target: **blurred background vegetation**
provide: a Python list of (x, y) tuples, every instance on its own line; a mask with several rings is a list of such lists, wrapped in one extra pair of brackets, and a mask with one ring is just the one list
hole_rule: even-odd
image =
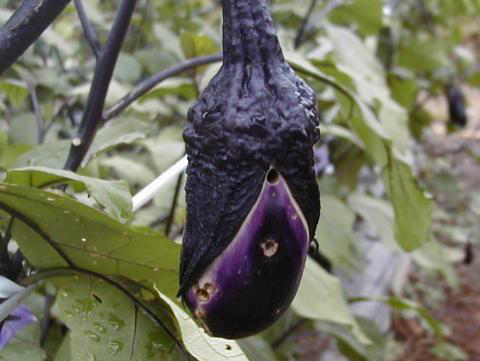
[[(317, 92), (322, 137), (314, 150), (323, 211), (316, 235), (322, 253), (331, 261), (333, 276), (321, 268), (314, 260), (309, 260), (299, 293), (288, 313), (267, 332), (239, 342), (249, 360), (480, 360), (480, 264), (474, 257), (478, 242), (480, 207), (480, 90), (480, 0), (295, 0), (269, 0), (269, 4), (287, 60)], [(202, 65), (163, 80), (122, 111), (116, 112), (119, 102), (143, 80), (187, 60), (221, 52), (221, 3), (213, 0), (139, 0), (110, 84), (104, 112), (104, 121), (77, 175), (89, 178), (76, 179), (68, 197), (105, 212), (126, 227), (180, 241), (185, 218), (183, 177), (168, 183), (147, 206), (132, 214), (129, 198), (184, 155), (182, 133), (188, 109), (219, 68), (219, 62)], [(96, 65), (73, 3), (0, 79), (0, 177), (24, 186), (36, 187), (7, 172), (22, 167), (48, 167), (19, 173), (41, 178), (64, 166), (71, 143), (75, 142)], [(101, 335), (101, 327), (68, 317), (67, 301), (54, 301), (71, 280), (37, 288), (25, 301), (37, 319), (0, 351), (0, 360), (128, 360), (126, 346)], [(81, 0), (101, 45), (106, 41), (119, 2), (112, 0)], [(155, 336), (142, 359), (182, 359), (167, 336)], [(101, 196), (90, 179), (121, 180), (124, 202), (104, 200), (116, 192), (108, 188)], [(200, 347), (193, 353), (197, 359), (233, 360), (237, 358)], [(21, 1), (0, 0), (0, 24), (6, 22)], [(8, 233), (10, 216), (4, 211), (0, 215), (0, 234)], [(23, 266), (22, 277), (35, 268), (47, 268), (28, 259)], [(81, 294), (95, 281), (87, 279), (72, 293)], [(117, 297), (112, 289), (101, 289), (107, 299)], [(33, 251), (13, 237), (25, 254)], [(120, 323), (129, 308), (118, 311)], [(113, 307), (102, 303), (96, 312)], [(175, 279), (164, 288), (176, 288)], [(8, 252), (16, 252), (15, 243)], [(112, 274), (106, 267), (101, 273)]]

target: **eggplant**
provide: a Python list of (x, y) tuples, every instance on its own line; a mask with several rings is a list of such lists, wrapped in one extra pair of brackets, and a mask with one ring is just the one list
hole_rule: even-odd
[(223, 65), (189, 111), (184, 136), (188, 160), (186, 189), (187, 215), (181, 255), (179, 296), (210, 335), (227, 338), (241, 338), (260, 332), (279, 318), (293, 300), (301, 278), (309, 245), (313, 239), (320, 212), (320, 197), (314, 170), (313, 146), (319, 138), (315, 93), (292, 69), (286, 62), (264, 0), (223, 0)]
[(468, 121), (466, 101), (465, 96), (461, 88), (457, 85), (452, 83), (446, 86), (446, 95), (448, 103), (449, 117), (449, 123), (462, 128), (466, 126)]

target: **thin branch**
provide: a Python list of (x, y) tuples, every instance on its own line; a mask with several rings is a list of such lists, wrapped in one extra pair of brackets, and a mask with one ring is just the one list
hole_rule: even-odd
[[(305, 41), (305, 34), (306, 28), (308, 24), (309, 19), (311, 16), (316, 5), (317, 0), (312, 0), (310, 7), (305, 16), (302, 22), (293, 45), (297, 48)], [(317, 24), (320, 19), (326, 18), (329, 13), (338, 7), (344, 5), (345, 0), (332, 0), (326, 4), (319, 15), (316, 18)]]
[(117, 116), (131, 104), (152, 89), (162, 81), (168, 78), (203, 65), (219, 62), (223, 59), (222, 54), (214, 54), (216, 55), (200, 56), (202, 57), (193, 58), (164, 70), (152, 76), (147, 78), (141, 82), (130, 92), (103, 114), (103, 121), (105, 122)]
[(312, 0), (310, 4), (309, 8), (306, 14), (302, 20), (301, 24), (299, 28), (295, 39), (294, 44), (295, 49), (297, 49), (301, 44), (303, 42), (305, 33), (306, 27), (313, 12), (317, 3), (317, 0)]
[(98, 60), (101, 50), (101, 45), (91, 24), (86, 15), (83, 5), (82, 0), (74, 0), (74, 2), (81, 25), (86, 39), (93, 53)]
[(21, 5), (9, 19), (0, 29), (0, 75), (14, 63), (24, 52), (46, 29), (60, 14), (71, 0), (24, 0)]
[(76, 171), (80, 165), (89, 148), (98, 127), (102, 119), (102, 114), (106, 96), (120, 50), (122, 44), (128, 29), (132, 15), (138, 0), (123, 0), (118, 8), (113, 25), (106, 43), (101, 52), (96, 67), (86, 106), (78, 133), (78, 137), (73, 142), (66, 162), (64, 168), (69, 170)]
[(29, 90), (30, 98), (35, 115), (38, 131), (38, 143), (41, 144), (45, 141), (44, 140), (46, 133), (45, 121), (44, 121), (41, 109), (38, 100), (36, 92), (35, 85), (27, 81), (27, 85)]
[(178, 177), (172, 202), (170, 209), (169, 215), (167, 219), (167, 222), (165, 230), (165, 234), (168, 238), (169, 237), (171, 232), (171, 228), (173, 224), (175, 213), (177, 206), (179, 196), (184, 173), (182, 171)]

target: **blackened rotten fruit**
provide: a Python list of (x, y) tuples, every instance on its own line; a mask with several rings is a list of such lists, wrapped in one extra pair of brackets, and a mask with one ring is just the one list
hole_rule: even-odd
[(313, 238), (320, 211), (319, 194), (315, 177), (312, 147), (319, 137), (314, 91), (286, 64), (264, 0), (223, 0), (223, 65), (188, 113), (188, 119), (184, 135), (188, 159), (186, 191), (187, 197), (187, 217), (181, 257), (179, 295), (211, 335), (229, 338), (244, 337), (261, 331), (277, 320), (293, 300), (303, 271), (308, 247)]

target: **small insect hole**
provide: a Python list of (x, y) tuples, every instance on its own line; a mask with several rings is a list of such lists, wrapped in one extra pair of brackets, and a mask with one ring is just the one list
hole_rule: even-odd
[(269, 170), (267, 174), (267, 182), (271, 184), (273, 184), (277, 182), (279, 178), (279, 173), (275, 168), (274, 170), (273, 168)]
[(233, 348), (231, 346), (227, 344), (226, 346), (226, 350), (230, 350)]
[(269, 258), (276, 254), (276, 253), (278, 249), (278, 243), (276, 240), (270, 239), (268, 239), (261, 243), (261, 246), (264, 256), (269, 257)]
[(216, 290), (216, 286), (211, 283), (205, 283), (204, 288), (209, 295), (212, 295)]
[(196, 297), (198, 301), (203, 302), (207, 302), (210, 298), (210, 296), (206, 289), (201, 288), (196, 291)]

